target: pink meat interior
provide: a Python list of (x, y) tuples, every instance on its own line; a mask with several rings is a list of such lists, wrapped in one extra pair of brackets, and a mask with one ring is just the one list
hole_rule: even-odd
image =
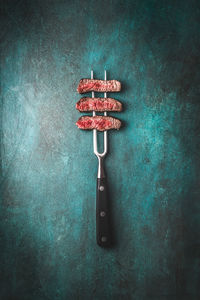
[(78, 106), (80, 110), (86, 111), (90, 109), (93, 110), (104, 110), (102, 109), (109, 110), (107, 109), (112, 110), (114, 108), (114, 104), (109, 102), (110, 101), (103, 101), (96, 100), (92, 101), (85, 101), (81, 102)]
[(80, 93), (84, 91), (88, 90), (88, 91), (92, 89), (96, 89), (100, 87), (102, 84), (101, 84), (97, 82), (93, 83), (91, 83), (81, 84), (78, 88), (78, 90)]
[(108, 128), (112, 126), (112, 122), (110, 120), (104, 119), (98, 118), (100, 119), (79, 119), (76, 124), (77, 124), (78, 127), (84, 129), (88, 129), (92, 128), (92, 127), (101, 129)]

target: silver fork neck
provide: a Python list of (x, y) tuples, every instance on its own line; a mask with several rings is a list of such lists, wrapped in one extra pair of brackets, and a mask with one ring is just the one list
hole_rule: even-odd
[(103, 165), (103, 161), (104, 157), (98, 156), (97, 155), (98, 159), (98, 171), (97, 178), (105, 178), (105, 176), (106, 178), (104, 169)]

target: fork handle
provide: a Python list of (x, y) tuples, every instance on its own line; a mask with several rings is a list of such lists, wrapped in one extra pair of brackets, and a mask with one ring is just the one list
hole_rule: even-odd
[(97, 244), (102, 247), (107, 247), (111, 245), (111, 236), (110, 219), (108, 197), (107, 184), (105, 176), (104, 178), (97, 178), (96, 202), (96, 230)]

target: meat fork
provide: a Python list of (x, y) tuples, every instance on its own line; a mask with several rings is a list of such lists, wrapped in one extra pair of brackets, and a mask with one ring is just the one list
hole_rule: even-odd
[[(97, 156), (98, 160), (97, 186), (96, 189), (96, 234), (97, 244), (102, 247), (107, 247), (111, 245), (111, 235), (109, 215), (109, 208), (106, 177), (103, 164), (105, 156), (106, 156), (108, 147), (107, 142), (107, 131), (104, 131), (104, 151), (101, 153), (98, 152), (97, 141), (97, 130), (93, 128), (93, 144), (94, 154)], [(107, 73), (105, 69), (104, 74), (104, 80), (107, 80)], [(91, 79), (94, 79), (93, 69), (91, 71)], [(104, 98), (107, 98), (107, 92), (104, 93)], [(95, 116), (97, 112), (93, 111), (93, 116)], [(94, 92), (92, 92), (92, 98), (94, 98)], [(104, 112), (104, 116), (107, 116), (107, 112)]]

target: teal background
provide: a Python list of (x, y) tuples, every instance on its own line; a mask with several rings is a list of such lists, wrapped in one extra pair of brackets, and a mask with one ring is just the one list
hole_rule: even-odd
[[(200, 107), (199, 98), (200, 66), (200, 1), (173, 1), (110, 1), (58, 1), (54, 0), (16, 1), (1, 1), (1, 172), (0, 233), (0, 300), (43, 300), (88, 299), (181, 300), (195, 300), (200, 298), (200, 209), (199, 194), (200, 166), (199, 151)], [(122, 83), (123, 90), (115, 96), (124, 103), (124, 111), (119, 114), (112, 113), (123, 121), (124, 127), (118, 132), (109, 132), (109, 153), (105, 161), (110, 190), (115, 244), (112, 249), (101, 249), (95, 243), (95, 199), (97, 160), (93, 152), (92, 133), (78, 130), (74, 124), (81, 114), (75, 110), (75, 104), (80, 98), (76, 91), (80, 78), (89, 77), (92, 67), (96, 77), (103, 78), (103, 70), (107, 69), (109, 79), (119, 79)]]

